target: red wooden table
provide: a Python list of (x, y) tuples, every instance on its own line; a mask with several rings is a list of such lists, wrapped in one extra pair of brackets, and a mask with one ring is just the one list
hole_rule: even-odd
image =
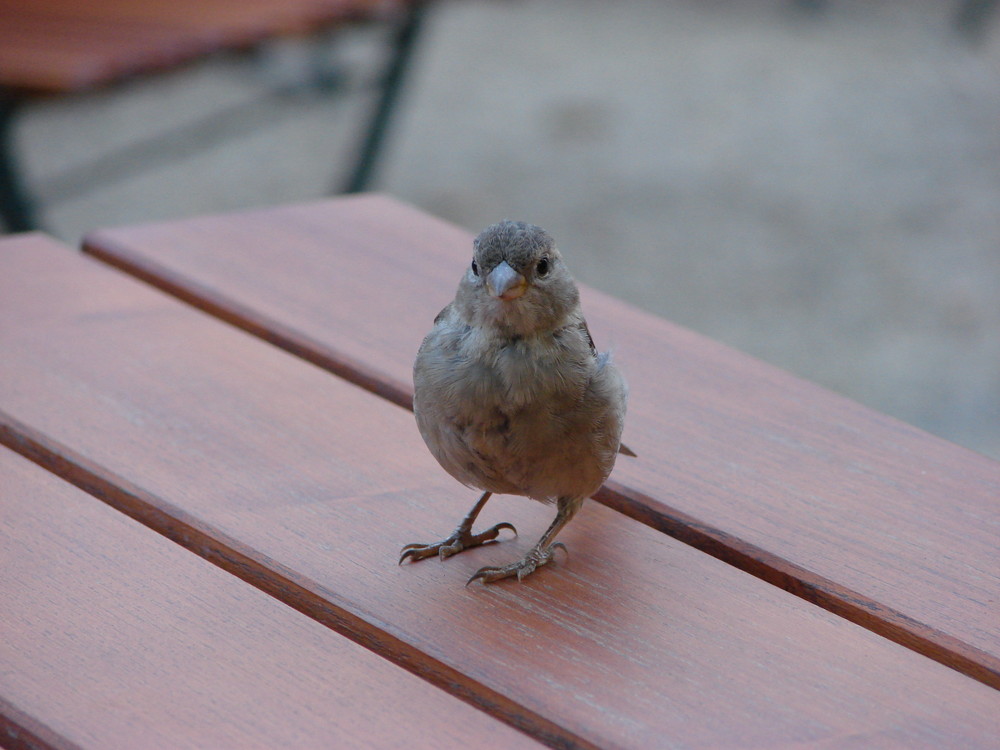
[(399, 18), (391, 44), (391, 53), (378, 86), (380, 93), (344, 188), (347, 192), (361, 191), (370, 179), (417, 38), (424, 1), (417, 0), (0, 0), (0, 224), (15, 232), (38, 227), (33, 197), (24, 182), (12, 126), (18, 108), (35, 97), (73, 94), (170, 69), (219, 52), (249, 48), (266, 40), (331, 28), (354, 21)]
[(464, 587), (471, 571), (520, 555), (548, 523), (549, 509), (516, 497), (490, 503), (480, 523), (515, 522), (522, 536), (449, 559), (397, 566), (401, 544), (446, 533), (474, 498), (440, 469), (423, 446), (408, 410), (410, 362), (435, 313), (449, 300), (470, 253), (470, 234), (384, 197), (364, 197), (98, 232), (86, 239), (88, 258), (38, 234), (0, 242), (0, 387), (2, 607), (0, 620), (0, 744), (43, 747), (415, 745), (637, 747), (769, 747), (778, 746), (997, 747), (1000, 731), (1000, 466), (605, 296), (583, 289), (585, 312), (600, 346), (613, 346), (633, 386), (626, 440), (640, 457), (621, 460), (608, 484), (563, 533), (571, 555), (524, 581)]

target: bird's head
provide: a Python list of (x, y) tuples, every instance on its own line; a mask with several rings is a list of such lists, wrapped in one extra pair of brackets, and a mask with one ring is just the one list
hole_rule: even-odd
[(557, 328), (565, 324), (566, 317), (577, 308), (579, 301), (577, 288), (551, 236), (538, 226), (522, 222), (503, 221), (486, 228), (475, 240), (473, 258), (460, 285), (457, 302), (464, 318), (474, 325), (494, 328), (506, 335), (524, 335)]

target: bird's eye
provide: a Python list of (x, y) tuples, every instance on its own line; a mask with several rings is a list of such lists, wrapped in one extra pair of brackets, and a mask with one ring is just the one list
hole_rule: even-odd
[(545, 276), (549, 271), (550, 262), (548, 257), (542, 257), (538, 262), (536, 268), (536, 272), (538, 276)]
[(475, 260), (473, 260), (471, 264), (471, 269), (474, 275), (478, 277), (479, 275), (479, 271), (478, 266)]

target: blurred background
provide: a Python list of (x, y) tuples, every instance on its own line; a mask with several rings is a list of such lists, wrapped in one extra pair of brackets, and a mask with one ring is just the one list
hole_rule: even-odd
[[(503, 217), (533, 221), (552, 232), (580, 280), (969, 448), (1000, 459), (1000, 16), (971, 36), (955, 32), (955, 2), (924, 0), (838, 0), (793, 3), (782, 0), (445, 0), (432, 5), (373, 186), (474, 232)], [(84, 95), (34, 102), (19, 115), (15, 132), (26, 177), (40, 201), (46, 230), (74, 244), (87, 229), (319, 198), (344, 181), (369, 106), (385, 33), (376, 24), (313, 39), (272, 43), (254, 55), (222, 55), (175, 72)]]

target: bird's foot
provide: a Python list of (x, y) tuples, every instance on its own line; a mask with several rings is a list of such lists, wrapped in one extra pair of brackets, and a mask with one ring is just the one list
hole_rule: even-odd
[(534, 547), (522, 560), (503, 566), (497, 567), (484, 567), (479, 570), (468, 580), (466, 585), (477, 579), (487, 583), (515, 576), (521, 580), (533, 572), (539, 567), (553, 560), (555, 548), (560, 548), (568, 555), (565, 545), (560, 542), (556, 542), (545, 548)]
[(516, 535), (517, 531), (511, 523), (501, 522), (478, 534), (472, 534), (470, 529), (458, 528), (446, 539), (438, 543), (428, 544), (413, 543), (405, 545), (401, 550), (399, 564), (408, 559), (415, 561), (436, 555), (443, 560), (466, 549), (494, 542), (502, 529), (510, 529)]

